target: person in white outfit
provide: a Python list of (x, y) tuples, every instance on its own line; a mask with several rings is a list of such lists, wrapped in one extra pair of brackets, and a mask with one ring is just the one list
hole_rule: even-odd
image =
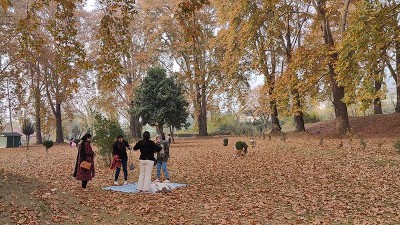
[(138, 192), (146, 192), (150, 191), (151, 177), (152, 173), (152, 169), (156, 161), (155, 156), (154, 158), (154, 153), (159, 152), (160, 152), (162, 148), (156, 145), (154, 141), (150, 140), (150, 134), (147, 130), (143, 134), (143, 139), (136, 143), (134, 147), (132, 148), (135, 150), (140, 150), (139, 164), (140, 170), (138, 184)]

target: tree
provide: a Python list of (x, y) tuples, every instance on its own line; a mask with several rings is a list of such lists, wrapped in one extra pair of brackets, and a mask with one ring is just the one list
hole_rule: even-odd
[(25, 134), (27, 143), (27, 149), (29, 148), (30, 134), (31, 136), (34, 132), (35, 131), (34, 126), (29, 118), (25, 118), (24, 117), (23, 122), (21, 129), (23, 134)]
[(77, 31), (76, 26), (77, 20), (74, 16), (76, 5), (76, 1), (67, 1), (55, 0), (56, 8), (54, 17), (49, 20), (46, 27), (50, 35), (48, 48), (50, 47), (46, 53), (50, 55), (52, 59), (45, 66), (46, 69), (44, 75), (46, 94), (52, 111), (56, 120), (56, 143), (63, 143), (62, 119), (61, 104), (71, 97), (72, 93), (76, 92), (78, 85), (78, 79), (80, 78), (82, 70), (87, 70), (89, 66), (86, 61), (86, 55), (82, 45), (77, 38)]
[(174, 54), (179, 65), (183, 72), (179, 78), (185, 84), (194, 108), (194, 113), (200, 136), (207, 136), (207, 114), (209, 102), (212, 102), (213, 96), (219, 89), (222, 90), (225, 85), (230, 83), (223, 79), (222, 73), (219, 68), (218, 56), (221, 50), (211, 44), (215, 38), (215, 34), (218, 30), (215, 18), (215, 12), (213, 8), (208, 6), (209, 0), (186, 0), (179, 3), (175, 16), (181, 29), (176, 35), (168, 35), (169, 41), (175, 45)]
[(93, 142), (98, 146), (100, 158), (104, 164), (107, 164), (112, 156), (112, 145), (116, 140), (117, 135), (123, 135), (125, 138), (124, 132), (121, 128), (120, 124), (117, 121), (111, 120), (96, 112), (95, 115), (94, 131), (95, 135), (93, 138)]
[(266, 1), (258, 2), (246, 0), (246, 1), (237, 0), (228, 2), (222, 1), (212, 1), (218, 10), (218, 16), (223, 29), (218, 34), (218, 41), (222, 43), (225, 50), (221, 67), (225, 74), (229, 76), (239, 76), (246, 73), (253, 73), (265, 76), (265, 82), (260, 100), (263, 106), (271, 117), (272, 124), (272, 128), (271, 132), (278, 132), (282, 129), (279, 122), (277, 104), (275, 93), (275, 87), (276, 79), (279, 74), (279, 65), (282, 48), (280, 42), (282, 38), (279, 31), (282, 27), (282, 22), (278, 19), (280, 15), (277, 12), (280, 6), (274, 1)]
[[(104, 14), (101, 19), (99, 29), (96, 35), (100, 43), (100, 46), (96, 60), (96, 68), (99, 72), (98, 81), (100, 90), (106, 93), (107, 96), (112, 99), (112, 105), (108, 100), (106, 106), (113, 106), (109, 109), (117, 111), (113, 115), (120, 115), (130, 122), (130, 132), (132, 137), (141, 137), (141, 126), (139, 122), (139, 118), (129, 112), (130, 108), (134, 107), (132, 100), (135, 88), (140, 81), (143, 70), (141, 66), (141, 60), (147, 58), (145, 49), (146, 43), (142, 36), (143, 30), (138, 31), (138, 27), (141, 29), (140, 20), (136, 20), (136, 5), (134, 0), (128, 0), (106, 1), (100, 1), (104, 7)], [(138, 21), (138, 25), (134, 23)]]
[(21, 66), (20, 73), (23, 74), (21, 78), (24, 84), (29, 87), (29, 93), (34, 99), (35, 122), (36, 136), (36, 143), (41, 145), (42, 139), (41, 113), (42, 103), (42, 93), (44, 89), (43, 74), (43, 65), (45, 65), (46, 58), (44, 55), (44, 45), (45, 41), (39, 29), (41, 22), (40, 18), (38, 15), (42, 6), (39, 2), (35, 1), (27, 10), (26, 17), (19, 20), (18, 25), (19, 39), (18, 57), (21, 62)]
[(173, 79), (167, 77), (165, 69), (154, 67), (156, 68), (149, 68), (147, 75), (137, 90), (135, 96), (135, 107), (133, 111), (137, 116), (141, 116), (144, 124), (148, 123), (152, 126), (156, 126), (159, 133), (163, 132), (164, 125), (168, 124), (170, 126), (178, 128), (186, 124), (186, 120), (188, 116), (187, 108), (188, 104), (183, 95), (182, 87), (175, 83)]
[(335, 8), (336, 4), (332, 6), (333, 2), (329, 2), (325, 0), (312, 0), (311, 2), (316, 13), (316, 18), (315, 22), (322, 28), (322, 37), (327, 50), (326, 53), (329, 59), (327, 66), (328, 68), (328, 75), (330, 83), (329, 82), (333, 98), (333, 103), (335, 111), (336, 129), (337, 133), (345, 134), (350, 128), (346, 103), (344, 102), (345, 92), (344, 86), (340, 83), (338, 75), (336, 71), (336, 66), (338, 59), (338, 53), (336, 50), (337, 45), (335, 37), (333, 34), (332, 23), (332, 18), (340, 18), (340, 20), (336, 21), (340, 29), (334, 29), (343, 34), (347, 26), (347, 18), (350, 0), (341, 1), (343, 8), (342, 10)]

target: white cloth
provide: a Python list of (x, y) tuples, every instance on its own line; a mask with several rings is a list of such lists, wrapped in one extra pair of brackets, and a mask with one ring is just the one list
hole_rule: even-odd
[(140, 173), (139, 175), (138, 186), (138, 190), (145, 191), (150, 191), (151, 177), (152, 173), (152, 169), (154, 165), (154, 161), (150, 160), (139, 160)]

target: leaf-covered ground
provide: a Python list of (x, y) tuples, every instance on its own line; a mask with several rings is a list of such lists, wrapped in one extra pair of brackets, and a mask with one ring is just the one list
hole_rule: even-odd
[[(178, 139), (176, 144), (171, 146), (171, 159), (168, 164), (172, 181), (191, 185), (165, 194), (127, 194), (102, 190), (103, 187), (112, 185), (114, 172), (97, 164), (97, 174), (93, 181), (89, 182), (89, 192), (81, 192), (80, 183), (71, 176), (77, 149), (64, 145), (56, 145), (46, 154), (44, 147), (36, 146), (29, 149), (0, 149), (0, 224), (72, 224), (77, 223), (90, 224), (181, 224), (357, 224), (399, 223), (400, 219), (400, 156), (392, 146), (395, 138), (365, 139), (367, 148), (363, 149), (360, 139), (343, 139), (343, 146), (339, 147), (340, 139), (321, 139), (304, 136), (293, 137), (289, 135), (285, 141), (279, 136), (257, 140), (257, 146), (249, 149), (249, 154), (242, 158), (234, 158), (234, 143), (239, 140), (250, 142), (248, 137), (229, 137), (229, 144), (226, 148), (221, 145), (223, 137)], [(138, 177), (137, 168), (129, 176), (129, 182), (136, 182)], [(134, 153), (133, 157), (136, 167), (139, 153)]]

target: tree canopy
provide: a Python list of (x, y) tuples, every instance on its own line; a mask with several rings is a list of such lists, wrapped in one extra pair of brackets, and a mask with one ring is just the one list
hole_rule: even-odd
[(188, 104), (183, 94), (182, 86), (175, 82), (174, 78), (167, 77), (165, 68), (153, 67), (148, 70), (147, 75), (137, 90), (135, 95), (133, 113), (141, 117), (144, 125), (147, 123), (158, 128), (158, 132), (162, 132), (165, 124), (167, 125), (179, 128), (186, 124), (186, 120), (188, 116)]

